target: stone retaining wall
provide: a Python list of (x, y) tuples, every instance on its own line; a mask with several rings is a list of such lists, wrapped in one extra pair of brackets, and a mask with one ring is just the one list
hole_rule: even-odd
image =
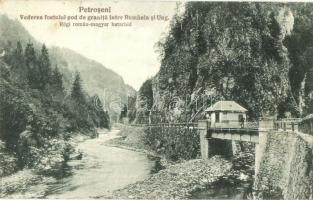
[(272, 192), (280, 193), (284, 199), (308, 199), (313, 193), (313, 137), (300, 133), (277, 131), (264, 134), (260, 144), (262, 151), (256, 151), (258, 171), (257, 169), (255, 184), (255, 188), (259, 193), (265, 197)]

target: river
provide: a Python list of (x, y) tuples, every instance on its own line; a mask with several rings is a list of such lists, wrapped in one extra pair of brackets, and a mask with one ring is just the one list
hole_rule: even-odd
[(99, 132), (99, 137), (94, 139), (89, 139), (78, 144), (78, 147), (83, 154), (83, 159), (71, 161), (68, 164), (71, 173), (66, 177), (57, 180), (56, 182), (49, 185), (48, 193), (43, 197), (48, 198), (60, 198), (64, 199), (71, 198), (75, 199), (80, 198), (90, 198), (109, 197), (112, 192), (117, 189), (122, 188), (129, 184), (146, 179), (155, 169), (156, 161), (148, 157), (143, 153), (113, 147), (105, 146), (103, 143), (111, 139), (118, 137), (119, 130), (113, 130), (108, 133)]
[[(68, 162), (64, 169), (64, 174), (61, 178), (45, 179), (39, 184), (31, 185), (24, 194), (15, 193), (9, 196), (15, 198), (39, 198), (76, 199), (99, 198), (110, 198), (113, 191), (119, 189), (123, 188), (130, 184), (147, 179), (153, 173), (157, 172), (160, 168), (158, 158), (152, 158), (143, 153), (114, 147), (106, 146), (104, 143), (109, 140), (119, 137), (119, 130), (113, 130), (109, 132), (103, 132), (99, 131), (99, 137), (79, 142), (77, 147), (82, 152), (83, 156), (81, 160), (72, 160)], [(192, 192), (189, 197), (193, 199), (246, 199), (251, 189), (252, 180), (242, 182), (230, 177), (225, 178), (211, 184), (206, 188)]]

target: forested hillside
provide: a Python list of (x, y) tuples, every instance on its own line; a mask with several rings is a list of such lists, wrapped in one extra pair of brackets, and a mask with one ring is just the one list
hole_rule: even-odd
[[(234, 100), (249, 110), (249, 116), (252, 120), (267, 115), (282, 117), (289, 111), (295, 118), (307, 114), (312, 106), (312, 63), (311, 59), (313, 31), (312, 4), (285, 4), (218, 2), (191, 2), (185, 4), (185, 9), (182, 14), (178, 13), (172, 19), (169, 33), (157, 43), (160, 54), (161, 64), (159, 72), (152, 80), (151, 88), (147, 90), (147, 84), (143, 85), (138, 94), (137, 110), (147, 110), (144, 116), (137, 114), (137, 122), (146, 123), (145, 118), (149, 117), (152, 122), (187, 121), (193, 121), (202, 117), (203, 109), (219, 100)], [(150, 91), (154, 92), (150, 96)]]
[[(63, 76), (57, 67), (52, 67), (48, 50), (44, 44), (39, 54), (37, 54), (32, 43), (28, 43), (24, 48), (19, 41), (17, 42), (16, 47), (0, 58), (0, 68), (1, 72), (0, 83), (0, 139), (6, 147), (4, 151), (12, 155), (17, 161), (17, 168), (30, 167), (42, 168), (44, 172), (67, 160), (71, 149), (71, 144), (67, 143), (68, 139), (79, 132), (91, 136), (95, 135), (95, 128), (109, 128), (110, 125), (108, 113), (94, 107), (92, 99), (84, 90), (82, 81), (78, 72), (76, 73), (75, 78), (68, 93), (64, 90)], [(6, 174), (2, 169), (1, 175)], [(4, 168), (10, 164), (3, 164)], [(43, 162), (50, 157), (51, 160)]]
[[(0, 176), (6, 175), (22, 168), (35, 168), (38, 172), (47, 174), (54, 173), (68, 160), (73, 148), (68, 140), (77, 134), (81, 134), (92, 137), (96, 135), (95, 128), (110, 128), (110, 119), (108, 111), (104, 111), (102, 103), (97, 92), (101, 89), (102, 95), (104, 88), (110, 87), (111, 82), (118, 81), (117, 87), (121, 90), (130, 90), (119, 76), (101, 65), (82, 56), (72, 51), (53, 48), (52, 53), (46, 46), (35, 41), (17, 21), (13, 21), (5, 16), (0, 16), (0, 43), (1, 49), (0, 66), (0, 156), (1, 163), (0, 170)], [(99, 79), (100, 75), (112, 77), (106, 82)], [(114, 87), (118, 91), (117, 95), (126, 95)], [(88, 70), (92, 71), (87, 78), (84, 74), (88, 74)], [(91, 93), (91, 87), (95, 87), (95, 92)], [(92, 77), (95, 73), (99, 73), (96, 77)], [(67, 54), (61, 52), (68, 52)]]
[[(97, 95), (100, 99), (100, 100), (106, 104), (105, 106), (111, 116), (118, 116), (121, 109), (127, 100), (127, 93), (130, 96), (134, 96), (135, 90), (129, 86), (125, 84), (121, 76), (97, 62), (89, 59), (72, 50), (64, 48), (54, 47), (49, 48), (49, 54), (51, 58), (51, 66), (53, 67), (57, 66), (60, 72), (62, 73), (64, 82), (64, 89), (69, 92), (77, 70), (79, 72), (83, 81), (84, 88), (88, 94), (92, 96)], [(4, 15), (0, 15), (0, 48), (6, 50), (9, 54), (14, 49), (18, 40), (24, 48), (28, 43), (32, 43), (36, 53), (39, 53), (42, 45), (32, 37), (24, 27), (17, 20), (13, 20)], [(111, 109), (111, 102), (118, 100), (119, 109)], [(106, 94), (104, 99), (104, 93)]]

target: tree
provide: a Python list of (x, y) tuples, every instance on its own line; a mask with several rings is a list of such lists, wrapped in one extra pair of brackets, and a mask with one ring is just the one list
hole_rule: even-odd
[(12, 58), (13, 56), (13, 58), (11, 62), (12, 67), (16, 70), (19, 68), (22, 68), (24, 65), (25, 64), (24, 61), (23, 49), (21, 44), (19, 40), (16, 45), (16, 50), (15, 48)]
[(40, 75), (37, 60), (35, 50), (32, 43), (28, 43), (25, 49), (24, 58), (25, 56), (25, 62), (27, 70), (27, 76), (28, 82), (31, 88), (38, 89), (40, 88)]
[(71, 93), (71, 97), (77, 104), (84, 105), (86, 104), (86, 98), (83, 92), (82, 84), (81, 79), (79, 72), (77, 72), (75, 76), (75, 78), (73, 84)]
[(53, 69), (50, 81), (50, 87), (49, 87), (51, 91), (53, 97), (58, 100), (60, 101), (63, 98), (65, 94), (63, 83), (63, 77), (59, 70), (57, 66)]
[(127, 117), (128, 109), (127, 110), (127, 106), (128, 105), (124, 104), (123, 109), (121, 111), (120, 115), (120, 119), (119, 119), (122, 123), (123, 119), (123, 118)]
[(279, 61), (282, 59), (280, 51), (280, 45), (279, 43), (281, 35), (281, 30), (280, 26), (275, 17), (275, 14), (272, 12), (270, 15), (269, 23), (268, 28), (269, 26), (269, 32), (270, 34), (263, 38), (264, 42), (262, 43), (263, 45), (264, 51), (269, 58), (272, 58)]
[(151, 109), (153, 105), (153, 96), (152, 83), (152, 79), (149, 79), (145, 81), (140, 88), (138, 94), (137, 103), (136, 103), (138, 107), (136, 114), (136, 123), (148, 123), (149, 120), (148, 119)]
[(110, 128), (110, 118), (108, 114), (108, 112), (103, 110), (103, 104), (100, 99), (97, 95), (94, 95), (88, 102), (88, 112), (91, 117), (93, 122), (96, 127), (101, 128)]
[(16, 47), (13, 52), (9, 53), (5, 60), (7, 64), (11, 66), (11, 79), (20, 85), (25, 85), (26, 82), (27, 84), (27, 74), (28, 74), (27, 70), (25, 66), (25, 62), (22, 45), (21, 44), (19, 40), (16, 44)]
[(141, 87), (139, 91), (139, 94), (140, 96), (144, 101), (147, 111), (150, 110), (153, 104), (153, 98), (152, 83), (152, 79), (149, 79), (145, 81)]
[(129, 122), (133, 122), (133, 121), (136, 117), (136, 96), (129, 96), (128, 99), (128, 109), (127, 116), (129, 120)]
[(40, 78), (39, 76), (40, 83), (39, 83), (41, 91), (42, 89), (43, 91), (46, 87), (46, 85), (50, 83), (52, 73), (51, 70), (51, 66), (48, 51), (44, 43), (41, 49), (41, 53), (38, 61), (39, 73)]

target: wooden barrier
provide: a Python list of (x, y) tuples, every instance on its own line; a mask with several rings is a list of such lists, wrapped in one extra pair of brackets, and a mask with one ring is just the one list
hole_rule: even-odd
[(282, 129), (284, 131), (299, 131), (299, 125), (301, 121), (301, 118), (285, 118), (287, 119), (283, 119), (275, 121), (274, 122), (274, 130), (278, 130)]

